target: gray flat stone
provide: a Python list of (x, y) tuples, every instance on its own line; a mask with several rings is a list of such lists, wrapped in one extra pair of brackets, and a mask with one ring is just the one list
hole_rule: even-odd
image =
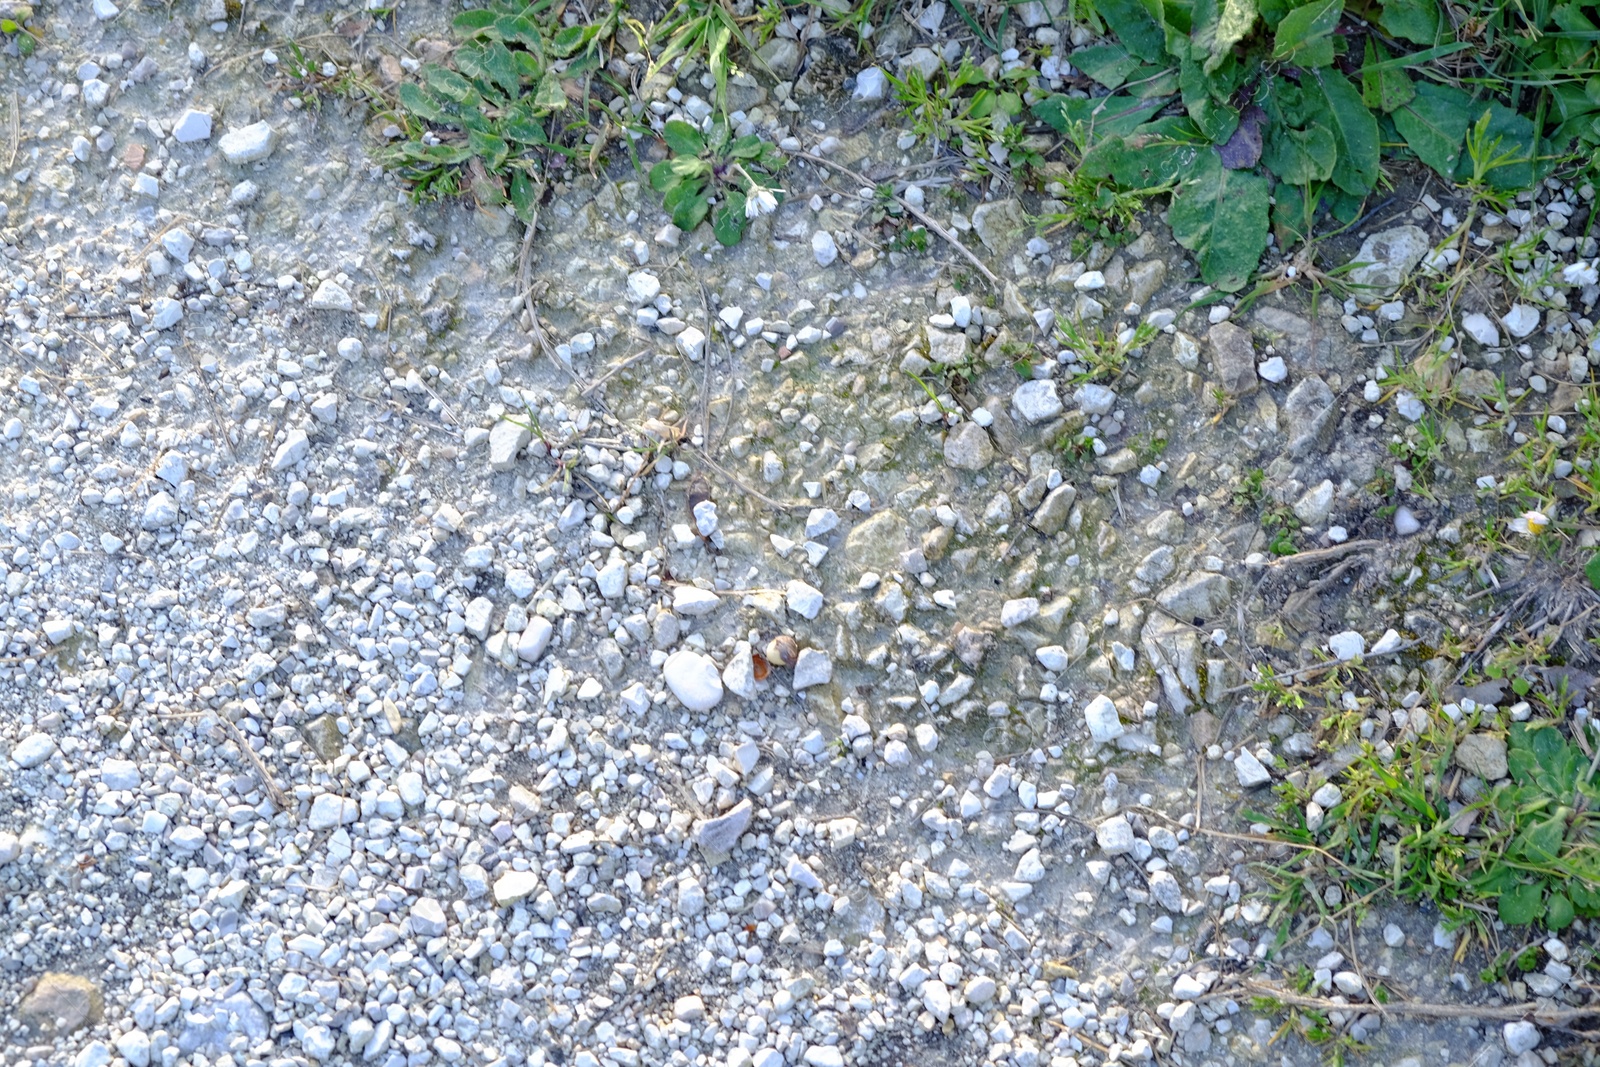
[(747, 799), (740, 802), (723, 815), (703, 822), (697, 831), (696, 840), (700, 847), (709, 853), (722, 854), (732, 852), (739, 840), (751, 823), (753, 808), (751, 802)]

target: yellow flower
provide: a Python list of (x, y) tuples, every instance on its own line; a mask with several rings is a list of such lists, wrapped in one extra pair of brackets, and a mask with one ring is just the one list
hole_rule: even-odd
[(1511, 520), (1510, 527), (1515, 532), (1529, 536), (1538, 536), (1546, 529), (1550, 521), (1549, 517), (1540, 511), (1530, 510)]

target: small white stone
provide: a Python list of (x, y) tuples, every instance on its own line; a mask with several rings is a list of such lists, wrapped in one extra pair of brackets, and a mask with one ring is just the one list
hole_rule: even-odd
[(919, 723), (914, 729), (914, 738), (920, 751), (930, 753), (936, 750), (940, 739), (936, 727), (929, 723)]
[(1513, 305), (1507, 313), (1501, 316), (1500, 320), (1510, 334), (1517, 339), (1525, 338), (1539, 328), (1540, 316), (1537, 309), (1529, 305), (1519, 303)]
[(1026, 381), (1015, 390), (1012, 400), (1013, 406), (1019, 415), (1031, 425), (1056, 417), (1065, 409), (1057, 391), (1056, 383), (1049, 379)]
[(1275, 384), (1281, 383), (1287, 379), (1288, 375), (1287, 365), (1281, 356), (1272, 356), (1258, 366), (1258, 374), (1265, 381)]
[(1255, 755), (1247, 750), (1241, 749), (1232, 764), (1239, 784), (1245, 788), (1254, 788), (1272, 781), (1270, 773)]
[(94, 0), (93, 7), (93, 13), (98, 20), (107, 21), (115, 18), (121, 12), (112, 0)]
[(800, 650), (795, 665), (792, 686), (796, 691), (818, 685), (826, 684), (832, 680), (833, 670), (831, 659), (826, 652), (818, 649), (806, 648)]
[(151, 496), (147, 501), (141, 517), (141, 528), (145, 530), (154, 530), (173, 525), (179, 520), (179, 509), (177, 503), (169, 493), (162, 491)]
[(1096, 840), (1102, 851), (1109, 855), (1116, 855), (1133, 851), (1135, 847), (1135, 837), (1132, 827), (1124, 816), (1116, 815), (1100, 823), (1096, 828)]
[(1002, 605), (1001, 614), (1001, 622), (1004, 627), (1011, 628), (1023, 624), (1038, 616), (1040, 612), (1040, 604), (1037, 598), (1030, 597), (1008, 600)]
[(1486, 347), (1494, 347), (1500, 344), (1499, 332), (1489, 317), (1479, 312), (1474, 312), (1463, 316), (1461, 324), (1463, 329), (1474, 341)]
[(56, 742), (44, 733), (35, 733), (28, 736), (16, 745), (11, 754), (12, 761), (24, 769), (31, 769), (44, 763), (56, 752)]
[(681, 585), (674, 588), (672, 609), (675, 614), (687, 617), (700, 617), (715, 611), (721, 603), (721, 599), (715, 592), (688, 585)]
[(708, 711), (721, 702), (724, 692), (719, 669), (710, 658), (694, 651), (682, 649), (669, 656), (663, 665), (663, 677), (671, 691), (686, 708), (692, 711)]
[(789, 609), (809, 620), (816, 619), (824, 605), (824, 596), (821, 591), (805, 582), (796, 579), (789, 582), (786, 588), (786, 602)]
[(272, 461), (272, 470), (277, 471), (284, 471), (294, 466), (306, 457), (310, 450), (310, 443), (305, 432), (298, 428), (289, 431), (284, 440), (277, 450)]
[(635, 306), (647, 304), (654, 300), (661, 291), (661, 284), (658, 278), (652, 273), (641, 271), (632, 273), (627, 277), (627, 289), (630, 297)]
[(553, 624), (547, 619), (541, 616), (534, 616), (516, 642), (516, 652), (519, 659), (527, 663), (536, 663), (548, 647), (553, 635)]
[(213, 118), (209, 113), (193, 109), (187, 109), (173, 125), (172, 132), (175, 139), (181, 143), (191, 143), (208, 140), (212, 133)]
[(1375, 642), (1370, 651), (1374, 655), (1391, 653), (1398, 650), (1403, 642), (1397, 631), (1390, 628)]
[(321, 282), (310, 300), (310, 306), (314, 309), (341, 312), (351, 312), (354, 308), (354, 302), (350, 293), (341, 285), (332, 279), (328, 279)]
[(239, 165), (262, 160), (271, 155), (276, 143), (276, 134), (269, 122), (261, 121), (248, 126), (231, 130), (219, 140), (218, 146), (227, 161), (232, 164)]
[(504, 907), (522, 900), (536, 892), (542, 887), (543, 881), (540, 875), (533, 871), (511, 871), (495, 881), (492, 891), (496, 906)]
[(1345, 631), (1329, 637), (1328, 648), (1340, 661), (1350, 661), (1362, 655), (1365, 650), (1365, 644), (1363, 636), (1357, 631)]
[(1515, 1056), (1531, 1051), (1541, 1043), (1541, 1035), (1537, 1025), (1525, 1020), (1518, 1020), (1504, 1024), (1503, 1036), (1508, 1052)]
[(1408, 506), (1400, 506), (1393, 515), (1394, 531), (1401, 536), (1409, 536), (1421, 530), (1421, 522)]
[(811, 244), (815, 259), (819, 267), (828, 267), (838, 259), (839, 251), (833, 236), (827, 230), (818, 230), (812, 237)]
[(1095, 696), (1084, 708), (1084, 716), (1092, 738), (1096, 744), (1110, 743), (1123, 735), (1125, 731), (1114, 703), (1104, 694)]
[(706, 339), (705, 334), (698, 328), (694, 326), (687, 326), (676, 336), (676, 344), (681, 353), (691, 360), (699, 360), (704, 355)]
[(1096, 270), (1089, 270), (1080, 275), (1074, 282), (1075, 291), (1084, 292), (1099, 290), (1106, 287), (1106, 282), (1103, 272)]
[(152, 302), (150, 322), (153, 327), (158, 330), (167, 330), (182, 320), (184, 313), (182, 304), (177, 300), (167, 297), (158, 297)]
[(852, 95), (855, 100), (869, 102), (882, 100), (886, 97), (887, 85), (886, 73), (874, 65), (862, 70), (856, 75), (856, 84)]
[(409, 920), (411, 929), (414, 934), (425, 937), (435, 937), (443, 935), (447, 929), (447, 918), (444, 908), (437, 899), (423, 897), (411, 906)]
[(804, 1063), (809, 1067), (844, 1067), (844, 1060), (842, 1052), (835, 1046), (810, 1045), (804, 1053)]

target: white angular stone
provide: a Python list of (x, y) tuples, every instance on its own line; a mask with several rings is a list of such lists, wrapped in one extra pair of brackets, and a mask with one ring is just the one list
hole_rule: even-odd
[(424, 937), (435, 937), (445, 934), (448, 925), (446, 913), (441, 903), (436, 899), (425, 897), (418, 900), (410, 909), (409, 920), (412, 933)]
[(163, 296), (157, 298), (152, 302), (151, 311), (151, 325), (158, 330), (163, 330), (171, 328), (181, 321), (184, 315), (183, 305), (175, 299)]
[(321, 282), (311, 298), (310, 305), (313, 309), (341, 312), (351, 312), (354, 308), (353, 298), (347, 289), (331, 278)]
[(1474, 340), (1481, 345), (1488, 347), (1497, 347), (1500, 343), (1499, 331), (1489, 317), (1479, 312), (1472, 312), (1462, 318), (1462, 329)]
[(721, 599), (715, 592), (690, 585), (680, 585), (675, 588), (673, 594), (673, 613), (687, 617), (700, 617), (715, 611), (721, 603)]
[(322, 793), (313, 800), (307, 823), (309, 829), (316, 830), (331, 829), (342, 824), (354, 822), (359, 815), (359, 806), (354, 800), (330, 793)]
[(704, 821), (699, 827), (696, 837), (697, 843), (707, 852), (717, 854), (730, 853), (751, 823), (754, 809), (749, 799), (741, 801), (722, 816)]
[(543, 880), (536, 871), (511, 871), (496, 880), (492, 890), (496, 906), (504, 907), (522, 900), (536, 892), (543, 886)]
[(181, 143), (191, 143), (208, 140), (212, 133), (213, 119), (209, 113), (193, 109), (187, 109), (174, 124), (172, 131), (174, 138)]
[(1507, 313), (1501, 316), (1500, 321), (1514, 338), (1521, 339), (1527, 337), (1539, 327), (1540, 315), (1537, 309), (1529, 305), (1519, 303), (1512, 306)]
[(825, 230), (818, 230), (812, 237), (811, 243), (815, 259), (819, 267), (828, 267), (838, 259), (839, 251), (833, 236)]
[(1362, 655), (1365, 649), (1364, 637), (1357, 631), (1345, 631), (1334, 635), (1328, 639), (1328, 649), (1341, 661), (1348, 661), (1353, 660)]
[(272, 470), (281, 472), (294, 466), (304, 459), (310, 450), (309, 440), (304, 430), (296, 428), (287, 433), (283, 442), (277, 450), (272, 461)]
[(832, 680), (833, 670), (831, 659), (825, 651), (812, 648), (804, 648), (799, 651), (794, 670), (792, 686), (796, 691), (815, 686), (826, 684)]
[(219, 139), (218, 146), (226, 160), (231, 164), (240, 165), (265, 159), (272, 154), (276, 144), (276, 133), (268, 122), (260, 121), (249, 126), (231, 130)]
[(56, 752), (56, 742), (44, 733), (35, 733), (26, 737), (12, 750), (11, 757), (12, 761), (24, 769), (31, 769), (44, 763)]
[(547, 619), (541, 616), (534, 616), (517, 640), (516, 649), (517, 656), (524, 662), (529, 663), (537, 662), (547, 649), (553, 636), (553, 624)]
[(1524, 1020), (1518, 1020), (1504, 1024), (1502, 1034), (1508, 1051), (1511, 1055), (1518, 1056), (1525, 1052), (1531, 1051), (1541, 1043), (1541, 1033), (1534, 1023)]
[(1135, 846), (1135, 837), (1132, 827), (1124, 816), (1116, 815), (1100, 823), (1096, 828), (1096, 840), (1102, 851), (1108, 855), (1115, 855), (1131, 852)]
[(1026, 381), (1015, 390), (1012, 400), (1013, 406), (1021, 417), (1031, 425), (1058, 416), (1064, 409), (1054, 381), (1049, 379)]
[(1125, 730), (1114, 703), (1106, 696), (1102, 694), (1092, 699), (1084, 708), (1084, 717), (1092, 738), (1096, 744), (1109, 743), (1124, 735)]
[(1270, 772), (1253, 753), (1245, 749), (1241, 749), (1232, 763), (1239, 783), (1243, 788), (1252, 788), (1269, 783), (1271, 779)]
[(824, 605), (824, 596), (821, 591), (805, 582), (798, 580), (791, 580), (786, 587), (786, 602), (789, 609), (809, 620), (816, 619)]

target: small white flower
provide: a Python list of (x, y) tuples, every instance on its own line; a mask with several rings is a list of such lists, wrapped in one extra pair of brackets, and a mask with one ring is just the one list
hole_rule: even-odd
[(1537, 536), (1543, 532), (1549, 524), (1550, 520), (1543, 512), (1531, 510), (1523, 513), (1510, 521), (1510, 528), (1515, 532), (1529, 536)]
[(752, 219), (771, 213), (776, 210), (778, 204), (774, 193), (769, 189), (762, 187), (756, 187), (746, 201), (746, 217)]

